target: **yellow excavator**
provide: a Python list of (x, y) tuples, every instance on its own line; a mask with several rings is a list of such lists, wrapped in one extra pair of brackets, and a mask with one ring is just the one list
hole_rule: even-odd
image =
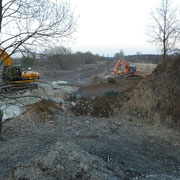
[(15, 91), (26, 89), (34, 89), (38, 88), (37, 84), (33, 82), (39, 82), (39, 80), (40, 76), (38, 72), (32, 71), (23, 72), (22, 70), (22, 66), (14, 66), (11, 58), (4, 50), (0, 48), (0, 58), (2, 61), (0, 64), (6, 64), (3, 67), (1, 74), (2, 78), (2, 82), (0, 82), (0, 93), (14, 92)]

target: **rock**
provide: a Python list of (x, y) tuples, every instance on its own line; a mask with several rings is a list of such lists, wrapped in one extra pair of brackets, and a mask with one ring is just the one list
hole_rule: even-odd
[(12, 105), (6, 104), (5, 104), (2, 106), (1, 107), (3, 110), (3, 116), (4, 114), (2, 121), (6, 121), (4, 120), (19, 116), (20, 115), (22, 111), (21, 106), (22, 108), (22, 105), (18, 103), (14, 104), (10, 104)]
[(83, 97), (79, 94), (76, 94), (76, 98), (79, 99)]
[(71, 102), (71, 104), (74, 108), (76, 105), (76, 103), (75, 102)]
[(77, 132), (73, 135), (76, 136), (80, 136), (80, 132)]

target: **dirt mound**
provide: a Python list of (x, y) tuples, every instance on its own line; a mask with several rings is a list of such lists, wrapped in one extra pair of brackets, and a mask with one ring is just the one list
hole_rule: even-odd
[[(72, 143), (68, 142), (62, 143), (64, 142), (57, 142), (49, 151), (42, 155), (36, 158), (33, 162), (29, 162), (28, 164), (22, 164), (16, 167), (12, 173), (9, 179), (60, 179), (64, 180), (68, 179), (91, 180), (89, 179), (97, 180), (102, 179), (106, 180), (113, 179), (118, 179), (115, 174), (110, 168), (107, 163), (100, 158), (94, 155), (89, 154), (88, 152), (83, 150), (78, 146)], [(122, 170), (121, 175), (123, 179), (124, 174)]]
[(99, 84), (97, 83), (102, 83), (102, 81), (96, 74), (93, 78), (93, 83)]
[[(26, 111), (22, 113), (23, 118), (20, 119), (26, 119), (27, 122), (29, 120), (34, 121), (45, 122), (50, 121), (54, 112), (58, 112), (63, 110), (62, 109), (58, 104), (53, 101), (49, 100), (41, 100), (33, 104), (29, 105), (27, 105), (27, 109)], [(26, 118), (23, 117), (25, 116)]]
[(180, 57), (178, 57), (176, 61), (168, 65), (158, 65), (152, 74), (143, 79), (138, 86), (133, 92), (132, 96), (128, 102), (128, 103), (124, 105), (123, 110), (126, 114), (130, 114), (134, 116), (137, 116), (142, 119), (142, 118), (147, 120), (152, 123), (157, 124), (164, 124), (170, 127), (180, 127), (180, 110), (179, 112), (180, 106)]

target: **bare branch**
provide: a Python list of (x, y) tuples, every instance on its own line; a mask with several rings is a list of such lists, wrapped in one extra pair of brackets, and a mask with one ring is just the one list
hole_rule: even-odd
[(73, 12), (70, 7), (70, 4), (62, 0), (57, 3), (54, 3), (49, 0), (10, 0), (0, 8), (2, 17), (2, 23), (0, 26), (2, 38), (0, 44), (4, 49), (9, 50), (10, 56), (17, 51), (18, 51), (25, 45), (32, 49), (36, 47), (41, 46), (41, 48), (47, 44), (56, 44), (66, 38), (70, 38), (73, 33), (75, 32), (76, 28), (76, 24), (77, 20), (73, 17)]
[(166, 57), (168, 53), (168, 52), (172, 51), (175, 46), (178, 39), (180, 33), (179, 32), (180, 24), (178, 19), (177, 18), (177, 8), (173, 8), (171, 3), (170, 0), (162, 0), (160, 7), (161, 8), (156, 9), (155, 13), (151, 13), (151, 17), (154, 22), (154, 24), (150, 26), (146, 27), (148, 28), (148, 32), (147, 35), (149, 36), (150, 40), (150, 42), (157, 43), (158, 43), (161, 45), (163, 54), (163, 63), (165, 63)]

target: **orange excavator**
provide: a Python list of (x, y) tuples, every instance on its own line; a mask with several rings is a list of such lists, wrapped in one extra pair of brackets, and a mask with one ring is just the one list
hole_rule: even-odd
[(39, 82), (39, 78), (40, 76), (38, 72), (32, 71), (23, 72), (22, 70), (22, 66), (14, 66), (11, 58), (4, 50), (0, 48), (0, 58), (2, 61), (0, 64), (0, 65), (4, 63), (3, 69), (1, 73), (2, 78), (2, 82), (0, 84), (0, 93), (3, 93), (16, 91), (26, 89), (34, 89), (38, 88), (37, 84), (33, 82)]
[(115, 82), (115, 78), (120, 77), (129, 78), (133, 77), (134, 78), (138, 78), (136, 77), (140, 78), (141, 76), (139, 75), (140, 71), (140, 69), (139, 69), (135, 66), (130, 65), (129, 62), (122, 60), (118, 60), (112, 72), (112, 75), (108, 77), (108, 81), (111, 82)]
[[(140, 69), (136, 69), (138, 68), (135, 66), (130, 66), (129, 62), (121, 60), (118, 60), (112, 72), (112, 75), (122, 75), (120, 74), (127, 75), (136, 75), (140, 73)], [(124, 70), (119, 70), (119, 67), (124, 67)]]

